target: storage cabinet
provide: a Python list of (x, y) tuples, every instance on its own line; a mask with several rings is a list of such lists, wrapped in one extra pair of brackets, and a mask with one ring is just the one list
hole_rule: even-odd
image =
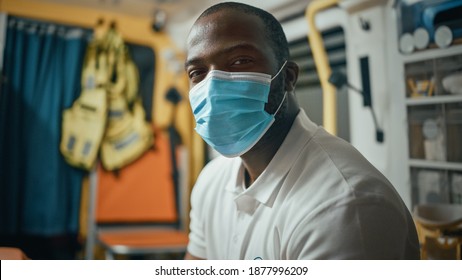
[(462, 45), (457, 45), (446, 49), (431, 49), (404, 56), (404, 71), (405, 93), (408, 134), (410, 178), (412, 205), (423, 203), (453, 203), (462, 204), (462, 85)]

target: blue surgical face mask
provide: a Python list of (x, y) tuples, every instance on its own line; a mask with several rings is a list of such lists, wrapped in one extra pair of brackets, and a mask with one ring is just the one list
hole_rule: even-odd
[(288, 92), (286, 92), (282, 101), (275, 113), (272, 115), (263, 110), (268, 100), (271, 82), (284, 68), (286, 62), (272, 79), (269, 74), (249, 72), (227, 72), (216, 70), (210, 71), (203, 81), (193, 87), (190, 91), (189, 97), (196, 123), (195, 130), (209, 145), (221, 154), (227, 157), (234, 157), (242, 155), (251, 149), (261, 138), (271, 126), (275, 120), (275, 116), (279, 110)]

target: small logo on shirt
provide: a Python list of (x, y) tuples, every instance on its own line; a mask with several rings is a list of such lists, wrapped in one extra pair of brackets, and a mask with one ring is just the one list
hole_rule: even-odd
[(264, 260), (260, 257), (255, 257), (254, 260)]

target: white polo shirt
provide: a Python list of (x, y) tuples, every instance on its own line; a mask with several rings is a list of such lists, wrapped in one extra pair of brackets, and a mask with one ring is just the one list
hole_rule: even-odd
[(202, 171), (193, 190), (191, 198), (191, 219), (188, 252), (194, 256), (207, 259), (419, 259), (419, 247), (414, 224), (408, 210), (393, 187), (383, 175), (377, 170), (350, 144), (329, 134), (322, 128), (310, 121), (302, 109), (294, 122), (285, 140), (265, 170), (249, 188), (244, 189), (244, 168), (241, 158), (231, 158), (219, 157), (210, 162)]

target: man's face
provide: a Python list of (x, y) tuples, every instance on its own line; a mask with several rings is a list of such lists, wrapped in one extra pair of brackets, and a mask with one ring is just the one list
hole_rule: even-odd
[(214, 70), (220, 70), (230, 72), (257, 72), (269, 74), (273, 76), (277, 73), (278, 67), (273, 51), (268, 40), (265, 36), (265, 29), (262, 22), (258, 17), (241, 13), (234, 11), (220, 11), (199, 20), (193, 27), (189, 35), (187, 42), (187, 57), (185, 65), (191, 88), (204, 79), (209, 71)]

